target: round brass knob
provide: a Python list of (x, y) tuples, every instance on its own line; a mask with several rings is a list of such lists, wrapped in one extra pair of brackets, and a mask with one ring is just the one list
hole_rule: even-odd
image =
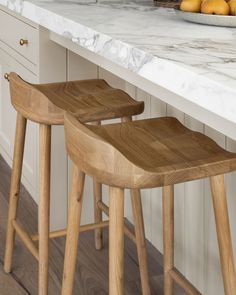
[(24, 39), (20, 39), (19, 43), (21, 46), (26, 45), (28, 44), (28, 40)]
[(10, 75), (7, 73), (6, 74), (5, 72), (4, 77), (8, 82), (10, 79)]

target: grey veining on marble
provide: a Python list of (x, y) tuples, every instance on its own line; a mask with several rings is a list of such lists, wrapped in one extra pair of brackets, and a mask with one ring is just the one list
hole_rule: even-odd
[(92, 0), (85, 1), (65, 0), (47, 0), (43, 1), (35, 0), (26, 1), (22, 0), (0, 0), (0, 4), (43, 26), (56, 33), (70, 39), (81, 46), (118, 64), (186, 99), (231, 121), (236, 123), (236, 29), (232, 28), (214, 27), (188, 23), (178, 18), (172, 9), (154, 7), (150, 1), (104, 1), (96, 3)]

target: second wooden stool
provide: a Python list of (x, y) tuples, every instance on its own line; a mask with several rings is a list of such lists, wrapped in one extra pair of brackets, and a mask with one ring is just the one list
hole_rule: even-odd
[[(83, 196), (84, 173), (93, 176), (100, 182), (109, 185), (109, 203), (110, 207), (109, 234), (109, 295), (124, 295), (124, 240), (123, 236), (124, 226), (124, 189), (129, 188), (136, 192), (140, 189), (146, 188), (163, 187), (163, 226), (164, 248), (164, 295), (173, 295), (173, 285), (174, 281), (180, 284), (187, 294), (200, 295), (199, 291), (174, 269), (174, 184), (209, 177), (211, 184), (213, 204), (215, 215), (221, 264), (225, 291), (225, 295), (236, 295), (236, 280), (234, 262), (224, 181), (224, 173), (236, 170), (236, 154), (228, 152), (219, 147), (214, 141), (202, 134), (188, 129), (175, 118), (159, 118), (107, 125), (99, 127), (84, 125), (68, 113), (65, 118), (65, 130), (67, 151), (74, 164), (73, 178), (70, 209), (64, 265), (64, 271), (62, 291), (62, 295), (72, 295), (72, 290), (75, 264), (76, 260), (77, 245)], [(134, 198), (139, 197), (138, 193)]]

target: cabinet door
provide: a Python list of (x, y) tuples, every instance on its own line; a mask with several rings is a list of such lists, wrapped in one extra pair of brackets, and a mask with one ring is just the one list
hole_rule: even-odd
[[(9, 88), (9, 83), (4, 77), (5, 74), (13, 71), (20, 75), (24, 79), (33, 83), (37, 82), (37, 77), (12, 58), (4, 51), (0, 49), (0, 118), (0, 139), (1, 153), (4, 158), (8, 163), (11, 167), (12, 163), (14, 144), (15, 130), (16, 116), (16, 112), (12, 106), (11, 103)], [(38, 162), (37, 158), (38, 136), (38, 128), (36, 124), (28, 122), (27, 127), (26, 140), (22, 180), (25, 185), (33, 197), (37, 191), (37, 166)]]

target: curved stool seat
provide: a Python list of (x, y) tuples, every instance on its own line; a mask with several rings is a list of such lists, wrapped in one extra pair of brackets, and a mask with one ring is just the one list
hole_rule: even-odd
[(71, 277), (70, 268), (75, 262), (71, 253), (74, 247), (74, 231), (79, 225), (76, 217), (82, 206), (82, 195), (83, 173), (93, 176), (100, 182), (108, 184), (110, 188), (109, 201), (110, 205), (109, 220), (109, 295), (124, 295), (123, 279), (124, 263), (123, 259), (124, 249), (123, 239), (124, 193), (124, 188), (132, 188), (134, 192), (144, 188), (163, 187), (163, 227), (164, 261), (164, 294), (173, 295), (173, 289), (174, 281), (180, 284), (187, 294), (200, 295), (199, 291), (174, 269), (174, 184), (209, 177), (210, 179), (218, 240), (225, 293), (227, 295), (236, 295), (236, 279), (225, 189), (224, 180), (224, 173), (236, 170), (236, 153), (231, 153), (224, 150), (208, 137), (200, 133), (192, 131), (181, 124), (177, 119), (169, 117), (119, 123), (102, 126), (89, 126), (79, 122), (72, 114), (65, 114), (65, 130), (67, 151), (74, 164), (74, 178), (79, 185), (76, 189), (72, 187), (70, 218), (68, 227), (62, 291), (62, 295), (70, 295), (74, 277)]
[[(115, 186), (121, 186), (133, 188), (148, 188), (164, 186), (211, 176), (236, 170), (236, 154), (228, 152), (217, 145), (213, 140), (201, 133), (192, 131), (184, 126), (176, 119), (172, 117), (168, 117), (153, 119), (139, 120), (137, 121), (105, 125), (101, 127), (93, 126), (88, 126), (85, 127), (72, 117), (68, 123), (69, 129), (66, 130), (68, 134), (74, 132), (74, 145), (80, 150), (80, 154), (84, 156), (82, 166), (88, 165), (89, 172), (94, 175), (96, 168), (99, 169), (97, 179)], [(68, 149), (74, 151), (73, 145), (68, 145)], [(86, 146), (81, 139), (81, 138), (86, 138)], [(104, 158), (107, 160), (103, 162), (99, 161)], [(95, 153), (95, 148), (100, 158)], [(91, 133), (91, 139), (87, 138)], [(72, 124), (75, 126), (74, 131)]]
[(95, 79), (80, 81), (76, 81), (42, 84), (30, 84), (21, 79), (17, 74), (12, 73), (8, 76), (10, 80), (11, 96), (12, 103), (16, 110), (22, 114), (26, 118), (35, 122), (45, 124), (55, 125), (64, 123), (64, 112), (68, 111), (75, 114), (82, 122), (90, 122), (125, 117), (139, 114), (143, 112), (145, 103), (136, 101), (130, 97), (127, 93), (119, 89), (114, 89), (103, 80), (101, 79)]
[[(48, 293), (49, 241), (50, 237), (66, 236), (67, 229), (49, 233), (50, 191), (51, 148), (51, 125), (64, 125), (64, 115), (67, 110), (72, 113), (83, 122), (92, 122), (96, 125), (100, 125), (102, 120), (119, 118), (123, 121), (131, 121), (133, 115), (137, 115), (143, 112), (144, 106), (144, 102), (138, 102), (131, 98), (128, 94), (121, 90), (112, 88), (105, 81), (100, 79), (33, 85), (23, 80), (15, 73), (11, 73), (9, 77), (11, 97), (12, 104), (17, 111), (16, 131), (10, 193), (8, 220), (4, 266), (5, 272), (10, 272), (12, 267), (12, 262), (15, 234), (16, 232), (26, 246), (39, 262), (39, 274), (38, 295), (45, 295)], [(19, 196), (24, 149), (27, 120), (33, 121), (39, 124), (39, 179), (38, 234), (29, 236), (17, 221), (17, 211)], [(142, 211), (141, 199), (139, 191), (131, 192), (131, 201), (133, 206), (133, 210), (135, 227), (135, 234), (125, 225), (125, 234), (136, 243), (140, 267), (140, 273), (142, 284), (143, 294), (150, 295), (148, 276), (147, 257), (145, 245), (145, 238)], [(108, 222), (102, 221), (102, 213), (109, 215), (109, 207), (104, 204), (102, 200), (102, 185), (95, 179), (93, 180), (94, 196), (94, 216), (95, 222), (84, 226), (83, 230), (94, 230), (95, 234), (95, 247), (99, 250), (103, 247), (102, 234), (102, 228), (108, 226)], [(33, 243), (38, 240), (38, 249)]]

